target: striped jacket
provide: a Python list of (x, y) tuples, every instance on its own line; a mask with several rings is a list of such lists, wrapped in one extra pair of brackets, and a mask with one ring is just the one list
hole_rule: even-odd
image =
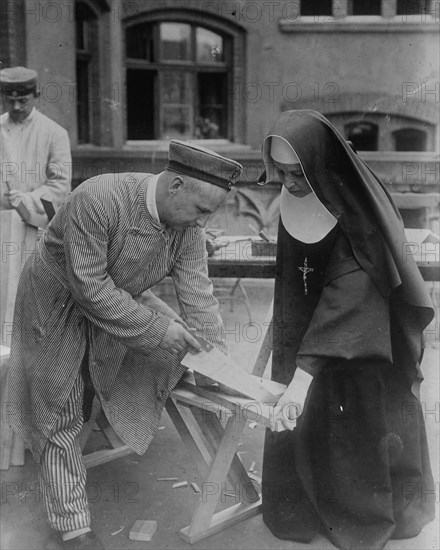
[(8, 407), (8, 421), (24, 439), (38, 460), (57, 417), (62, 409), (77, 377), (88, 339), (90, 373), (96, 390), (108, 418), (118, 435), (138, 453), (144, 453), (154, 434), (167, 397), (185, 369), (176, 357), (158, 347), (174, 313), (163, 304), (150, 306), (143, 293), (168, 275), (173, 277), (182, 317), (192, 326), (208, 334), (212, 342), (226, 353), (218, 307), (208, 275), (204, 233), (201, 228), (189, 228), (182, 232), (171, 231), (153, 219), (146, 206), (146, 191), (151, 174), (106, 174), (86, 181), (75, 190), (51, 222), (35, 254), (28, 259), (21, 274), (17, 295), (12, 336)]

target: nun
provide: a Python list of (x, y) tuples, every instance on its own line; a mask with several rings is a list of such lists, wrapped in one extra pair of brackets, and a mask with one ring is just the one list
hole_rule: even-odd
[(309, 543), (319, 532), (340, 549), (381, 550), (389, 540), (415, 537), (434, 516), (435, 494), (419, 392), (421, 379), (422, 332), (433, 317), (433, 308), (423, 280), (411, 255), (405, 254), (405, 235), (401, 217), (384, 185), (325, 117), (311, 110), (291, 111), (280, 114), (264, 141), (262, 151), (265, 168), (260, 184), (279, 178), (281, 182), (280, 209), (273, 320), (273, 352), (272, 379), (288, 386), (276, 407), (272, 426), (265, 438), (262, 486), (263, 521), (277, 538)]

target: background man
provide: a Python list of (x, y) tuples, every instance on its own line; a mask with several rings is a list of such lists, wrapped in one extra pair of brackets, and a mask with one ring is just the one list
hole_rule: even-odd
[(39, 198), (44, 197), (56, 204), (64, 201), (70, 189), (71, 169), (71, 158), (69, 138), (66, 130), (35, 109), (39, 93), (37, 86), (37, 73), (33, 70), (23, 67), (13, 67), (0, 70), (0, 84), (3, 108), (6, 112), (0, 116), (0, 149), (1, 153), (0, 174), (1, 188), (0, 209), (10, 209), (20, 202), (24, 203), (30, 213), (44, 214), (44, 208)]
[[(189, 325), (201, 332), (226, 354), (218, 307), (208, 275), (204, 228), (208, 218), (224, 201), (230, 188), (242, 172), (241, 164), (185, 142), (171, 141), (168, 166), (161, 174), (107, 174), (87, 180), (76, 189), (57, 213), (43, 236), (38, 250), (25, 264), (20, 280), (15, 311), (11, 351), (9, 403), (11, 424), (27, 443), (40, 467), (41, 483), (51, 526), (62, 534), (64, 548), (103, 548), (90, 529), (90, 517), (85, 488), (85, 470), (78, 441), (83, 422), (84, 382), (90, 379), (108, 418), (118, 435), (138, 453), (144, 453), (154, 435), (167, 397), (185, 370), (180, 361), (188, 348), (201, 348), (187, 329)], [(182, 319), (159, 299), (141, 295), (167, 275), (173, 277)]]

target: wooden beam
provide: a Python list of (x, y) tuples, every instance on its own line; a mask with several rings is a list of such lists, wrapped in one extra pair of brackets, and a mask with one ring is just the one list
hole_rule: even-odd
[(225, 355), (216, 348), (208, 352), (202, 351), (196, 354), (189, 353), (183, 358), (182, 363), (186, 367), (202, 374), (227, 387), (252, 399), (263, 403), (265, 402), (276, 403), (283, 390), (277, 395), (267, 388), (263, 379), (251, 375), (234, 363), (231, 358)]

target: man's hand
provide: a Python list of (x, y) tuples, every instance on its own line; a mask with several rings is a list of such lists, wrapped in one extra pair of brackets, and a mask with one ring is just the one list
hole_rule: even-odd
[(27, 194), (19, 190), (15, 189), (11, 189), (11, 190), (6, 192), (5, 194), (8, 198), (11, 205), (11, 207), (15, 207), (21, 202), (23, 202), (28, 209), (31, 206), (31, 202), (27, 196)]
[(199, 352), (203, 350), (197, 340), (178, 322), (172, 319), (164, 336), (159, 346), (161, 348), (171, 353), (176, 354), (186, 350), (188, 346)]

